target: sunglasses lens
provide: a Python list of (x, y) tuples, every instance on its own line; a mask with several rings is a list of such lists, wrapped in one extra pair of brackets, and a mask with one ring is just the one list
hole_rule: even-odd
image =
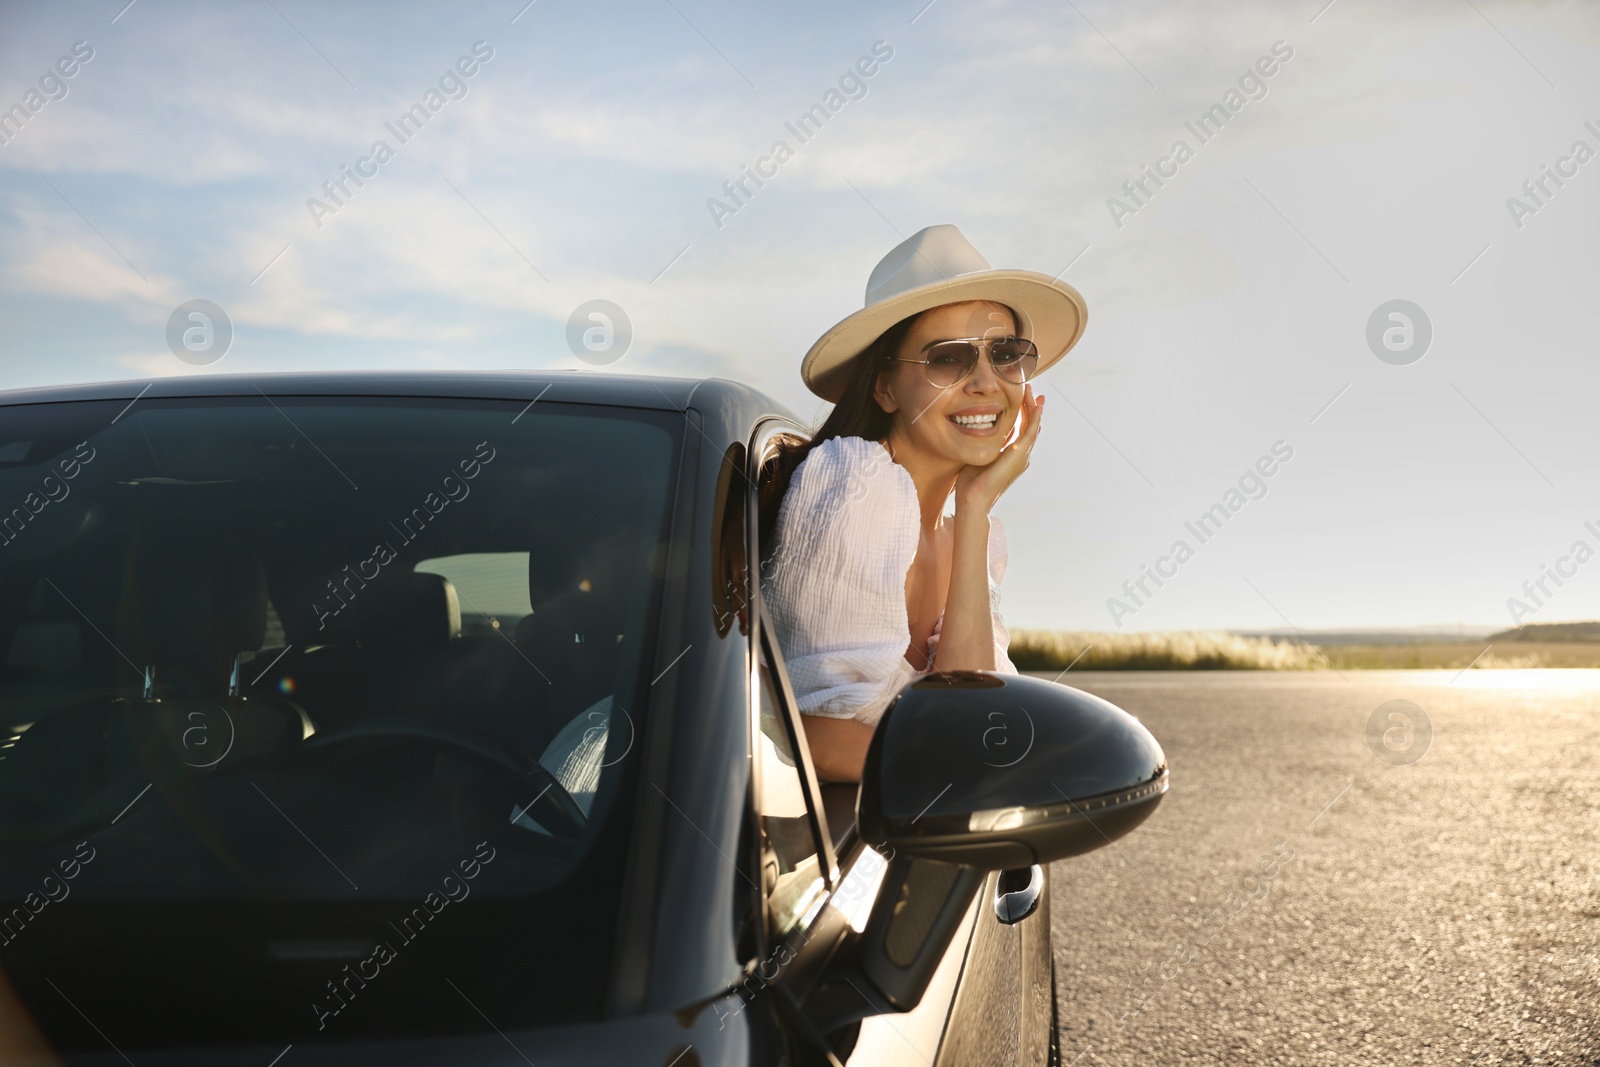
[(976, 364), (978, 357), (978, 349), (968, 341), (947, 341), (932, 346), (926, 353), (926, 372), (930, 384), (940, 388), (952, 386), (964, 378)]
[[(937, 343), (926, 351), (926, 372), (929, 383), (940, 388), (946, 388), (954, 385), (966, 378), (976, 366), (980, 357), (978, 347), (971, 342), (963, 340), (951, 340)], [(993, 367), (1000, 376), (1013, 383), (1020, 384), (1030, 380), (1037, 365), (1037, 348), (1030, 340), (1019, 338), (1004, 338), (990, 346), (990, 359)]]
[(1018, 338), (1010, 338), (998, 342), (991, 347), (991, 359), (996, 371), (1008, 380), (1018, 384), (1028, 381), (1037, 365), (1037, 349), (1030, 340)]

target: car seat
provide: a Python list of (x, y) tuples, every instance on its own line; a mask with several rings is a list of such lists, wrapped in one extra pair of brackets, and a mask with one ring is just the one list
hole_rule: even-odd
[(260, 649), (265, 635), (267, 596), (261, 561), (251, 553), (229, 547), (193, 546), (143, 537), (131, 545), (111, 635), (116, 651), (134, 668), (132, 692), (55, 711), (24, 730), (0, 770), (0, 824), (7, 836), (55, 836), (111, 824), (138, 798), (189, 793), (196, 779), (297, 742), (313, 729), (303, 710), (285, 698), (243, 695), (239, 678), (239, 654)]

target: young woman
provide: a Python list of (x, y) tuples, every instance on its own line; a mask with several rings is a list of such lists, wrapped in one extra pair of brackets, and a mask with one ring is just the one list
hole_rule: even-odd
[(1033, 379), (1077, 343), (1087, 316), (1081, 296), (1068, 284), (1031, 271), (993, 270), (954, 225), (926, 227), (883, 257), (868, 282), (866, 307), (823, 334), (801, 366), (808, 388), (837, 406), (810, 440), (787, 436), (761, 473), (762, 592), (777, 631), (819, 779), (858, 782), (873, 729), (891, 700), (907, 683), (933, 671), (988, 670), (1016, 673), (998, 606), (1006, 559), (1005, 533), (992, 507), (1026, 468), (1041, 426), (1044, 397), (1034, 395)]

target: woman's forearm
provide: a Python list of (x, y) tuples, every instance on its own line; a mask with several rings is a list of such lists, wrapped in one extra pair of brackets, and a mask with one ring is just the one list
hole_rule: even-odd
[(988, 511), (982, 507), (965, 506), (958, 497), (955, 513), (952, 568), (934, 666), (937, 671), (964, 670), (992, 670), (996, 669), (988, 569), (988, 546), (990, 523)]
[(838, 718), (802, 714), (801, 719), (814, 769), (819, 781), (857, 783), (861, 780), (867, 750), (874, 732), (874, 727), (855, 719)]

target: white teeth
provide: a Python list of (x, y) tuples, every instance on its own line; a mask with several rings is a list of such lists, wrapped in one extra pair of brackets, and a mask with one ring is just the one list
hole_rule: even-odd
[(959, 425), (977, 428), (990, 428), (996, 423), (997, 415), (992, 414), (979, 416), (950, 416), (951, 420)]

